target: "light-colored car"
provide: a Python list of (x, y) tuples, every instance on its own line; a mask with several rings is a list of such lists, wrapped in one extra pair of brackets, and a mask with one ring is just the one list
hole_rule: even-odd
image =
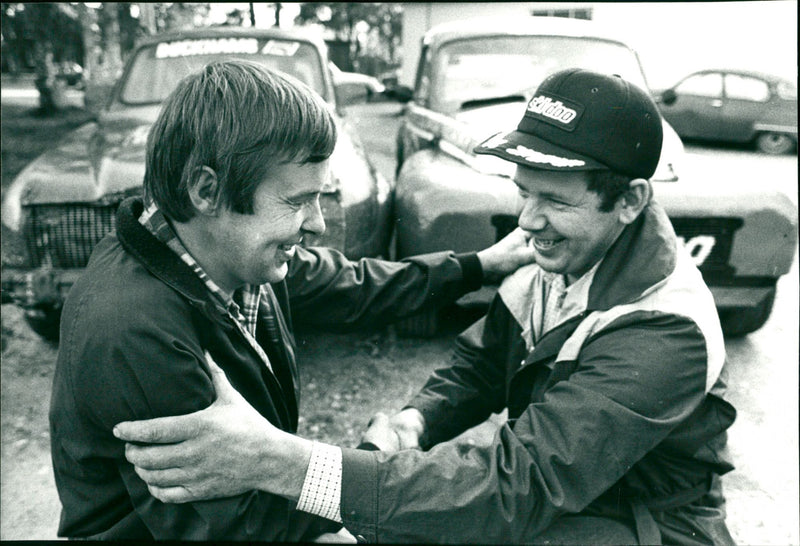
[(734, 143), (751, 144), (763, 152), (770, 154), (785, 154), (797, 150), (798, 120), (796, 83), (777, 76), (753, 71), (718, 69), (710, 69), (689, 74), (672, 87), (655, 95), (662, 115), (682, 138)]
[[(649, 89), (636, 52), (589, 21), (533, 17), (523, 21), (494, 23), (487, 21), (452, 23), (433, 28), (424, 36), (415, 84), (397, 136), (397, 178), (395, 191), (396, 247), (397, 257), (445, 249), (463, 252), (487, 247), (516, 226), (519, 204), (517, 188), (511, 179), (514, 165), (491, 156), (476, 156), (472, 149), (490, 135), (516, 126), (532, 93), (546, 76), (563, 68), (578, 67), (619, 75), (645, 90)], [(682, 172), (683, 143), (668, 123), (664, 122), (664, 143), (660, 162), (653, 179), (655, 199), (667, 209), (678, 236), (694, 258), (714, 296), (727, 335), (743, 334), (759, 328), (769, 316), (774, 300), (777, 279), (790, 270), (797, 241), (797, 210), (788, 197), (747, 180), (704, 179)], [(442, 316), (429, 312), (403, 324), (407, 334), (428, 335), (435, 332)], [(494, 291), (486, 289), (460, 299), (460, 306), (485, 306)]]
[(392, 188), (370, 163), (356, 133), (344, 117), (329, 67), (325, 42), (300, 32), (271, 29), (210, 28), (147, 38), (133, 53), (98, 119), (72, 132), (57, 149), (47, 152), (28, 165), (8, 188), (2, 207), (2, 222), (23, 236), (27, 252), (23, 266), (4, 269), (2, 278), (3, 300), (11, 299), (24, 308), (26, 317), (35, 331), (52, 340), (57, 336), (61, 305), (69, 288), (81, 273), (95, 244), (115, 226), (115, 210), (124, 197), (141, 193), (144, 168), (146, 138), (163, 102), (182, 77), (217, 59), (245, 57), (298, 78), (331, 104), (340, 134), (331, 162), (333, 177), (323, 189), (321, 205), (328, 230), (320, 238), (307, 238), (306, 245), (326, 245), (341, 250), (350, 258), (388, 254)]

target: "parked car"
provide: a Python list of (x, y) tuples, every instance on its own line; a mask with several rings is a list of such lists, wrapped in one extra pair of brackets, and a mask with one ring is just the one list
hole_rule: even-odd
[(656, 94), (657, 103), (663, 116), (683, 138), (749, 144), (768, 154), (783, 154), (797, 150), (798, 120), (796, 83), (777, 76), (752, 71), (715, 69), (696, 72), (685, 77), (672, 87)]
[[(521, 22), (452, 23), (433, 28), (424, 36), (414, 89), (405, 92), (410, 98), (396, 139), (398, 173), (395, 190), (396, 253), (398, 257), (445, 249), (463, 252), (487, 247), (516, 226), (519, 207), (518, 191), (511, 178), (514, 165), (491, 156), (475, 156), (472, 148), (493, 134), (517, 125), (533, 92), (545, 77), (563, 68), (580, 67), (620, 75), (646, 91), (648, 87), (637, 54), (624, 43), (603, 32), (590, 21), (534, 17)], [(683, 244), (687, 247), (713, 293), (727, 335), (739, 335), (758, 329), (771, 313), (777, 279), (790, 270), (797, 242), (797, 210), (788, 197), (747, 181), (705, 179), (682, 172), (683, 143), (668, 123), (664, 122), (664, 143), (660, 162), (653, 179), (655, 198), (665, 207)], [(429, 335), (435, 332), (442, 316), (431, 312), (403, 323), (404, 334)], [(485, 306), (494, 291), (489, 288), (460, 299), (459, 306)]]
[(158, 36), (146, 40), (133, 52), (105, 107), (96, 120), (72, 132), (57, 149), (47, 152), (28, 165), (8, 188), (2, 207), (2, 222), (22, 235), (28, 252), (23, 267), (4, 269), (2, 277), (3, 301), (11, 299), (25, 309), (25, 315), (34, 330), (47, 338), (56, 339), (62, 301), (73, 282), (81, 273), (95, 244), (115, 226), (115, 209), (124, 198), (141, 192), (144, 168), (146, 138), (163, 102), (183, 76), (214, 60), (233, 57), (251, 59), (301, 79), (335, 108), (339, 139), (331, 159), (333, 177), (323, 189), (321, 204), (328, 230), (321, 237), (307, 238), (306, 244), (331, 246), (351, 257), (386, 255), (389, 239), (392, 188), (369, 161), (355, 132), (343, 117), (343, 105), (337, 100), (324, 42), (301, 33), (274, 29), (213, 28)]

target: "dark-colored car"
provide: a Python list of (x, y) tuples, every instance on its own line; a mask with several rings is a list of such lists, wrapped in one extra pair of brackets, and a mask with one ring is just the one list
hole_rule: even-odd
[(796, 83), (777, 76), (753, 71), (710, 69), (690, 74), (668, 89), (656, 94), (657, 102), (663, 116), (682, 138), (734, 143), (751, 144), (763, 152), (770, 154), (783, 154), (797, 150), (798, 120)]
[[(494, 23), (486, 21), (452, 23), (433, 28), (424, 36), (414, 90), (399, 90), (412, 99), (407, 104), (397, 138), (398, 175), (395, 188), (396, 248), (398, 257), (446, 249), (464, 252), (487, 247), (516, 226), (520, 203), (517, 189), (511, 178), (514, 165), (491, 156), (476, 156), (472, 149), (490, 135), (517, 125), (532, 94), (545, 77), (563, 68), (581, 67), (619, 75), (645, 90), (649, 89), (636, 52), (592, 22), (548, 17), (530, 17), (523, 21)], [(683, 142), (665, 120), (662, 158), (652, 179), (655, 199), (664, 206), (680, 239), (702, 273), (713, 294), (726, 335), (741, 335), (759, 328), (771, 313), (778, 278), (789, 271), (797, 248), (797, 208), (787, 196), (771, 188), (767, 179), (760, 184), (715, 173), (699, 173), (685, 168)], [(427, 335), (435, 332), (442, 316), (432, 312), (402, 323), (407, 334)], [(461, 307), (486, 305), (494, 291), (486, 287), (459, 300)]]
[(324, 236), (306, 240), (307, 245), (325, 245), (341, 250), (349, 257), (388, 255), (392, 187), (368, 161), (363, 147), (351, 125), (344, 118), (343, 104), (339, 104), (324, 42), (298, 31), (271, 29), (210, 28), (153, 37), (141, 43), (133, 53), (97, 121), (89, 123), (70, 134), (57, 149), (47, 152), (28, 165), (9, 187), (2, 205), (2, 222), (23, 237), (27, 252), (23, 266), (3, 269), (2, 281), (3, 301), (12, 300), (25, 309), (25, 315), (34, 330), (47, 338), (56, 339), (62, 302), (73, 282), (81, 274), (96, 243), (115, 226), (115, 210), (123, 198), (142, 192), (146, 137), (163, 101), (182, 77), (216, 59), (243, 58), (254, 60), (298, 78), (322, 96), (333, 108), (340, 136), (331, 160), (332, 180), (322, 189), (321, 206), (327, 226)]

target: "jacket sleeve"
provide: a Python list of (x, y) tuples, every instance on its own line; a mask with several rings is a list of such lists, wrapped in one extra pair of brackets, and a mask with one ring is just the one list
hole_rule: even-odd
[(500, 297), (495, 297), (485, 316), (457, 337), (453, 356), (449, 365), (435, 370), (421, 390), (406, 406), (418, 409), (425, 419), (426, 429), (421, 441), (422, 448), (427, 449), (434, 445), (447, 440), (486, 420), (492, 413), (499, 413), (504, 409), (507, 360), (518, 362), (524, 354), (525, 348), (518, 324), (508, 311)]
[(431, 308), (453, 302), (463, 295), (480, 287), (483, 281), (483, 273), (476, 254), (455, 254), (451, 252), (441, 252), (410, 258), (397, 262), (367, 258), (351, 261), (338, 251), (325, 248), (298, 248), (290, 265), (286, 280), (295, 324), (319, 326), (340, 330), (368, 327), (385, 324)]
[(344, 450), (343, 465), (342, 516), (349, 531), (380, 542), (523, 542), (532, 540), (562, 514), (579, 512), (620, 479), (627, 471), (694, 411), (704, 398), (706, 349), (704, 339), (694, 324), (685, 319), (662, 316), (602, 331), (585, 345), (572, 375), (548, 388), (542, 400), (530, 404), (517, 420), (501, 427), (488, 447), (472, 447), (446, 441), (427, 452), (412, 450), (389, 453)]
[[(84, 330), (88, 324), (102, 325), (91, 335), (79, 335), (64, 340), (62, 362), (69, 366), (69, 385), (78, 415), (77, 421), (63, 423), (74, 430), (57, 434), (60, 447), (84, 459), (83, 471), (87, 475), (76, 487), (84, 487), (83, 494), (92, 495), (86, 484), (97, 465), (102, 464), (117, 470), (105, 479), (118, 483), (118, 510), (133, 509), (156, 540), (207, 540), (211, 539), (273, 541), (300, 540), (304, 529), (317, 524), (313, 518), (293, 514), (283, 498), (255, 491), (224, 499), (182, 504), (164, 504), (150, 495), (145, 484), (124, 457), (124, 444), (112, 436), (112, 427), (120, 421), (144, 419), (193, 412), (208, 406), (214, 399), (213, 385), (205, 369), (203, 350), (196, 337), (187, 334), (193, 319), (186, 307), (174, 303), (167, 295), (156, 312), (125, 313), (126, 320), (110, 320), (117, 313), (111, 308), (99, 312), (109, 315), (109, 320), (85, 322), (80, 315), (66, 332)], [(84, 498), (74, 500), (85, 505), (88, 501)], [(93, 538), (105, 538), (101, 532)]]

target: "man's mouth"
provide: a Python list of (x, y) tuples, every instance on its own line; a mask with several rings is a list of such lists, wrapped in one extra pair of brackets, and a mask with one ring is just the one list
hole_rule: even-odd
[(531, 240), (535, 248), (542, 251), (546, 251), (551, 249), (555, 247), (565, 240), (563, 239), (544, 238), (538, 237), (533, 237)]
[(295, 246), (302, 244), (303, 240), (302, 236), (299, 240), (291, 243), (286, 243), (278, 245), (278, 249), (282, 251), (287, 253), (291, 253), (294, 250)]

